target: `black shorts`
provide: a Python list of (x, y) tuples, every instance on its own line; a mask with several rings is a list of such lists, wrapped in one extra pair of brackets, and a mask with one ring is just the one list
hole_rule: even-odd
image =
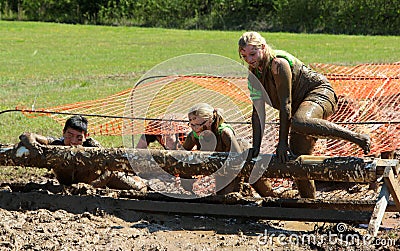
[(299, 84), (300, 88), (304, 88), (305, 92), (300, 95), (304, 95), (300, 103), (306, 101), (310, 101), (315, 103), (319, 105), (323, 109), (324, 113), (324, 118), (326, 118), (333, 114), (337, 109), (338, 98), (337, 97), (332, 86), (328, 80), (324, 75), (317, 72), (304, 66), (303, 66), (301, 70), (301, 74), (299, 78)]

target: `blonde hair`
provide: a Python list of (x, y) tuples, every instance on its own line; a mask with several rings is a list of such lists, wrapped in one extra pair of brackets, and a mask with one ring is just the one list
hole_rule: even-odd
[(192, 106), (189, 110), (188, 115), (192, 115), (203, 118), (203, 119), (207, 120), (211, 118), (212, 118), (213, 122), (211, 127), (213, 132), (216, 133), (218, 129), (219, 126), (225, 121), (223, 115), (223, 110), (219, 108), (214, 108), (210, 105), (206, 103), (199, 103)]
[(264, 50), (267, 57), (266, 58), (267, 62), (269, 62), (269, 60), (275, 56), (272, 49), (266, 42), (265, 38), (261, 36), (258, 32), (252, 31), (248, 32), (243, 33), (238, 42), (238, 49), (239, 57), (242, 58), (241, 54), (240, 52), (248, 45), (252, 45), (258, 48), (261, 48), (263, 44), (265, 46)]
[(266, 41), (264, 37), (261, 36), (258, 32), (250, 31), (251, 32), (247, 32), (243, 33), (239, 40), (238, 44), (239, 46), (239, 50), (244, 48), (245, 46), (249, 45), (253, 45), (259, 47), (263, 46), (261, 45), (266, 45)]

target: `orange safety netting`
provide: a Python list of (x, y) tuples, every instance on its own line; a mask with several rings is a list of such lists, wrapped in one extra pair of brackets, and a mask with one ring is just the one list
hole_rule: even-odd
[[(45, 111), (97, 115), (88, 117), (89, 121), (89, 132), (93, 135), (119, 135), (188, 133), (190, 129), (187, 124), (187, 112), (190, 107), (199, 102), (205, 102), (224, 110), (226, 120), (230, 122), (235, 130), (237, 137), (251, 142), (251, 128), (250, 121), (252, 106), (247, 87), (247, 79), (234, 77), (196, 76), (157, 76), (144, 81), (132, 88), (102, 99), (81, 102), (43, 109)], [(326, 64), (311, 64), (312, 68), (324, 74), (331, 82), (339, 98), (339, 110), (329, 119), (356, 132), (369, 134), (372, 139), (372, 146), (371, 153), (376, 153), (398, 149), (400, 145), (399, 139), (400, 129), (400, 62), (391, 64), (362, 64), (354, 66), (345, 66)], [(314, 154), (327, 155), (344, 155), (362, 156), (362, 150), (354, 144), (342, 140), (320, 139), (317, 143)], [(263, 153), (272, 153), (275, 149), (278, 136), (278, 114), (276, 110), (266, 107), (266, 125), (262, 148)], [(62, 124), (71, 115), (61, 114), (46, 114)]]

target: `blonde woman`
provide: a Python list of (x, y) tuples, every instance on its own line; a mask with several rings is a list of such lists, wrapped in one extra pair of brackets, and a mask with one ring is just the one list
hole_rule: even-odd
[[(238, 41), (239, 56), (247, 63), (251, 73), (249, 77), (249, 88), (253, 104), (252, 122), (253, 134), (253, 146), (249, 153), (253, 157), (258, 156), (265, 124), (265, 104), (267, 100), (275, 109), (279, 110), (280, 125), (279, 130), (279, 139), (276, 151), (277, 158), (283, 163), (289, 160), (288, 152), (298, 155), (305, 154), (312, 154), (317, 138), (325, 137), (346, 140), (356, 144), (367, 154), (370, 150), (370, 135), (359, 134), (326, 120), (337, 109), (337, 97), (327, 78), (304, 65), (301, 61), (285, 51), (273, 50), (266, 42), (265, 38), (256, 32), (245, 32)], [(298, 181), (300, 196), (305, 197), (315, 197), (315, 187), (313, 182), (303, 181)], [(261, 86), (255, 81), (253, 75), (259, 80)]]
[[(186, 150), (194, 150), (222, 152), (241, 152), (242, 150), (235, 136), (233, 128), (224, 122), (224, 118), (221, 109), (217, 109), (206, 103), (199, 103), (190, 108), (188, 113), (189, 125), (192, 130), (188, 135), (184, 142), (182, 147)], [(239, 192), (241, 189), (242, 182), (240, 178), (231, 177), (231, 175), (223, 177), (218, 175), (214, 178), (216, 179), (217, 194), (226, 194), (232, 192)], [(219, 184), (227, 184), (229, 180), (234, 180), (224, 187)]]
[(191, 150), (196, 147), (197, 150), (223, 152), (241, 152), (242, 150), (235, 136), (233, 128), (228, 124), (224, 123), (224, 118), (222, 114), (222, 110), (217, 108), (215, 109), (210, 105), (206, 103), (200, 103), (193, 106), (188, 113), (189, 125), (192, 130), (188, 135), (182, 147), (187, 150)]
[[(233, 128), (225, 122), (221, 109), (216, 109), (206, 103), (198, 103), (191, 108), (188, 113), (189, 125), (192, 130), (188, 135), (183, 145), (184, 150), (192, 150), (196, 147), (197, 150), (223, 152), (241, 152), (249, 147), (243, 142), (237, 140)], [(219, 188), (219, 184), (226, 184), (225, 179), (233, 179), (233, 181), (220, 191), (217, 191), (218, 194), (225, 194), (231, 192), (236, 192), (240, 191), (243, 183), (243, 179), (231, 177), (222, 177), (216, 176), (217, 189)], [(262, 196), (273, 196), (271, 184), (265, 179), (262, 178), (252, 185), (255, 190)]]

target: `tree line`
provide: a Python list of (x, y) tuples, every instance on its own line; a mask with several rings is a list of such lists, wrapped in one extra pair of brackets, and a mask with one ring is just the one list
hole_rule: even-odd
[(184, 29), (222, 30), (247, 30), (342, 34), (373, 35), (400, 35), (400, 0), (193, 0), (189, 1), (185, 0), (0, 0), (0, 20), (9, 20), (36, 21), (84, 24), (153, 27)]

